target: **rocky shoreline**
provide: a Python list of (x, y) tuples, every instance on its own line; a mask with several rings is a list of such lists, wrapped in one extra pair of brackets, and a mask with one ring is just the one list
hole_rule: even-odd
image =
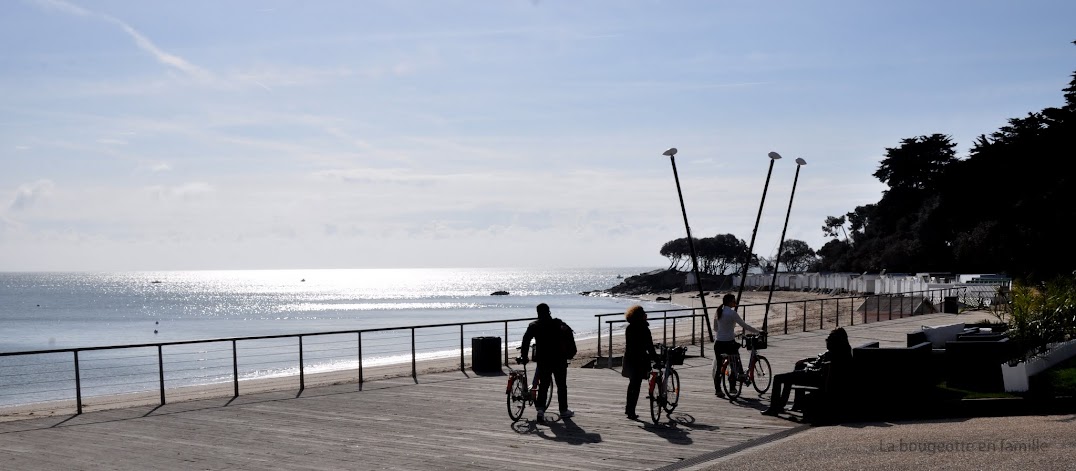
[[(590, 295), (639, 296), (668, 293), (672, 294), (698, 291), (697, 285), (687, 285), (687, 279), (690, 273), (673, 269), (659, 269), (625, 278), (620, 284), (608, 289), (582, 293)], [(733, 275), (719, 275), (701, 274), (703, 291), (716, 291), (733, 289), (732, 283)]]

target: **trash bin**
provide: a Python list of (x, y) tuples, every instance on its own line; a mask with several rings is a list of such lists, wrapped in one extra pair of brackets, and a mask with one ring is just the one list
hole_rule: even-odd
[(948, 296), (944, 297), (943, 310), (944, 313), (948, 313), (957, 314), (959, 309), (958, 304), (958, 297), (954, 296)]
[(472, 337), (472, 370), (477, 373), (486, 373), (501, 372), (501, 337)]

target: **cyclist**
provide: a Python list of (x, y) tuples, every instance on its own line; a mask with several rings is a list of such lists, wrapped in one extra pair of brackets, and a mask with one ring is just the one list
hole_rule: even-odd
[(625, 350), (623, 359), (622, 376), (627, 377), (629, 381), (626, 398), (625, 413), (628, 419), (635, 420), (639, 417), (635, 412), (641, 389), (641, 384), (649, 375), (652, 362), (658, 358), (654, 348), (652, 336), (647, 319), (647, 314), (641, 305), (633, 305), (626, 310), (625, 315), (628, 325), (625, 330)]
[(575, 413), (568, 408), (566, 379), (568, 359), (559, 347), (562, 338), (561, 329), (571, 329), (560, 320), (552, 317), (549, 306), (545, 303), (540, 303), (536, 308), (538, 319), (530, 323), (523, 336), (521, 349), (523, 362), (529, 361), (527, 355), (532, 340), (536, 340), (543, 348), (537, 352), (535, 360), (541, 363), (541, 368), (537, 368), (535, 372), (539, 382), (538, 398), (536, 404), (537, 410), (537, 420), (540, 424), (545, 422), (545, 412), (544, 408), (551, 380), (556, 380), (558, 399), (561, 419), (573, 417)]
[[(720, 384), (721, 379), (719, 373), (722, 354), (735, 355), (738, 359), (740, 346), (735, 337), (735, 327), (737, 323), (746, 331), (757, 334), (759, 331), (745, 322), (738, 314), (736, 309), (738, 304), (735, 295), (730, 293), (723, 296), (722, 304), (716, 313), (715, 328), (717, 332), (714, 345), (715, 356), (713, 361), (712, 372), (715, 390), (715, 394), (719, 397), (725, 397)], [(743, 375), (742, 362), (734, 362), (737, 366), (737, 380)]]

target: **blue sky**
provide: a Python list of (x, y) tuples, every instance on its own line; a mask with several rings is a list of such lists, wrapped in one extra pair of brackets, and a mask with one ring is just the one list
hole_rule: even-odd
[(767, 258), (777, 250), (798, 158), (804, 158), (786, 235), (818, 248), (827, 241), (820, 230), (824, 219), (879, 200), (883, 185), (872, 176), (886, 150), (904, 138), (933, 133), (952, 135), (963, 157), (976, 135), (992, 132), (1012, 118), (1063, 103), (1062, 92), (1076, 66), (1076, 1), (771, 1), (108, 1), (0, 1), (0, 265), (0, 271), (315, 268), (665, 266), (660, 245), (685, 233), (667, 148), (678, 147), (676, 163), (692, 233), (698, 238), (728, 233), (750, 240), (771, 150), (784, 156), (774, 168), (754, 251)]

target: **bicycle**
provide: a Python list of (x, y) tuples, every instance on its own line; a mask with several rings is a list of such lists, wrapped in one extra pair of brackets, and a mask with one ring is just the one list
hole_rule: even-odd
[(766, 346), (766, 334), (746, 334), (741, 336), (741, 344), (750, 351), (749, 367), (740, 376), (734, 373), (742, 370), (740, 355), (721, 354), (722, 362), (718, 373), (721, 377), (721, 389), (730, 401), (735, 401), (741, 394), (744, 385), (751, 385), (760, 395), (766, 393), (772, 385), (772, 371), (768, 359), (757, 352)]
[[(533, 380), (528, 380), (527, 364), (522, 361), (522, 357), (516, 357), (515, 362), (524, 366), (523, 370), (514, 369), (509, 366), (508, 382), (506, 388), (508, 415), (515, 422), (521, 418), (524, 410), (528, 404), (533, 405), (537, 404), (538, 390), (538, 368), (536, 367)], [(547, 395), (544, 408), (547, 409), (551, 403), (554, 392), (554, 385), (551, 381)]]
[(655, 344), (655, 348), (660, 350), (660, 359), (654, 362), (650, 375), (648, 386), (648, 397), (650, 405), (651, 418), (656, 425), (663, 411), (667, 414), (671, 414), (678, 405), (680, 389), (680, 382), (678, 374), (671, 366), (675, 365), (682, 365), (688, 348), (682, 346), (669, 348), (662, 344)]

